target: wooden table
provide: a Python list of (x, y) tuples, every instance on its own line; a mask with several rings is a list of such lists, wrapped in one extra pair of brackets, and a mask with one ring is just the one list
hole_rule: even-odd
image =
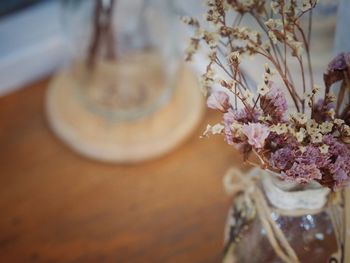
[(208, 139), (198, 139), (207, 123), (215, 123), (219, 116), (212, 112), (208, 113), (202, 124), (186, 143), (170, 154), (159, 159), (132, 166), (104, 164), (85, 159), (72, 152), (52, 134), (48, 128), (43, 110), (43, 102), (48, 80), (42, 80), (27, 88), (0, 99), (0, 262), (145, 262), (149, 263), (160, 262), (189, 263), (204, 262), (219, 262), (221, 257), (224, 224), (230, 200), (223, 192), (222, 177), (229, 165), (240, 165), (242, 160), (232, 148), (225, 144), (222, 137)]

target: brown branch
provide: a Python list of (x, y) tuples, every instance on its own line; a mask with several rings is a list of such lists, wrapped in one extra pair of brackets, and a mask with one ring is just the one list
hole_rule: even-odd
[(265, 53), (264, 53), (263, 49), (259, 48), (261, 51), (256, 50), (257, 53), (263, 56), (273, 63), (286, 87), (289, 92), (298, 111), (300, 111), (300, 106), (299, 108), (298, 100), (301, 101), (300, 97), (299, 96), (296, 92), (295, 90), (291, 89), (291, 85), (288, 80), (284, 75), (281, 68), (273, 58), (269, 53), (269, 55)]
[[(296, 27), (300, 33), (302, 37), (303, 42), (307, 56), (308, 65), (308, 69), (310, 77), (310, 81), (311, 89), (313, 88), (314, 84), (313, 74), (311, 58), (309, 42), (306, 37), (304, 31), (300, 26), (298, 23), (298, 21), (294, 21), (293, 23)], [(309, 20), (309, 33), (308, 38), (310, 38), (311, 26), (311, 24), (312, 18), (310, 22)]]

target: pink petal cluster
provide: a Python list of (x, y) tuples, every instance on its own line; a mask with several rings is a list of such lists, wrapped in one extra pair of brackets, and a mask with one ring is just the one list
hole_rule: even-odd
[[(300, 151), (297, 146), (286, 142), (283, 147), (270, 154), (270, 163), (272, 167), (280, 171), (286, 180), (293, 181), (304, 184), (314, 180), (333, 189), (350, 185), (350, 146), (340, 142), (340, 141), (331, 135), (325, 135), (323, 138), (323, 143), (329, 146), (328, 152), (322, 154), (318, 146), (310, 145), (306, 146), (303, 152)], [(282, 141), (279, 145), (283, 145)]]
[(289, 147), (284, 147), (271, 154), (270, 162), (272, 166), (276, 169), (282, 170), (287, 169), (291, 167), (294, 161), (295, 156), (295, 152)]
[(210, 94), (210, 95), (207, 99), (207, 106), (212, 109), (216, 109), (221, 111), (222, 112), (227, 112), (230, 107), (229, 98), (228, 94), (223, 91), (214, 91), (214, 92)]
[(266, 138), (267, 138), (269, 134), (269, 130), (267, 126), (260, 123), (251, 123), (243, 125), (242, 129), (243, 133), (247, 136), (249, 144), (256, 148), (261, 148), (264, 146)]
[(233, 111), (233, 114), (236, 121), (240, 123), (258, 122), (259, 116), (261, 116), (260, 112), (256, 109), (249, 108), (249, 110), (245, 108), (241, 109), (238, 109)]
[(344, 53), (344, 52), (339, 54), (329, 63), (328, 67), (328, 71), (342, 71), (348, 69), (346, 68), (350, 66), (350, 53)]
[(283, 89), (275, 85), (273, 85), (268, 95), (270, 97), (275, 100), (275, 105), (280, 115), (284, 115), (288, 108), (287, 101), (285, 97)]
[(265, 95), (261, 97), (260, 104), (261, 108), (263, 109), (264, 113), (269, 115), (275, 119), (278, 120), (282, 120), (284, 117), (288, 108), (287, 101), (285, 97), (283, 89), (277, 85), (273, 83), (270, 83), (271, 87), (270, 91)]
[(346, 145), (340, 142), (330, 135), (326, 135), (323, 139), (324, 143), (326, 143), (329, 147), (329, 155), (331, 155), (330, 159), (334, 161), (328, 165), (328, 169), (330, 173), (334, 179), (334, 188), (345, 186), (350, 183), (350, 145)]
[(313, 180), (318, 179), (319, 181), (322, 177), (321, 171), (317, 168), (315, 164), (303, 164), (295, 162), (291, 168), (285, 172), (280, 173), (286, 180), (299, 182), (297, 183), (301, 184), (305, 184), (308, 183)]
[(327, 154), (322, 154), (319, 149), (318, 147), (311, 146), (307, 146), (304, 152), (303, 153), (299, 152), (295, 155), (295, 161), (301, 164), (315, 164), (318, 169), (321, 169), (329, 166), (330, 160), (329, 155)]

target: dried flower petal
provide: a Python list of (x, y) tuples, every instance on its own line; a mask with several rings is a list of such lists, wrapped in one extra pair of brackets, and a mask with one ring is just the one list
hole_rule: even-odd
[(266, 138), (268, 137), (269, 133), (268, 127), (264, 125), (259, 123), (251, 123), (247, 124), (243, 125), (242, 129), (243, 133), (247, 136), (249, 144), (257, 148), (261, 148), (264, 146)]
[(277, 169), (281, 170), (288, 169), (292, 166), (294, 158), (295, 158), (294, 153), (294, 152), (291, 148), (287, 147), (286, 147), (278, 150), (274, 153), (271, 156), (270, 161), (272, 166)]
[(330, 63), (329, 62), (328, 69), (330, 71), (342, 71), (347, 69), (347, 68), (350, 64), (350, 53), (340, 53), (334, 57)]
[(216, 109), (221, 111), (222, 112), (227, 112), (230, 107), (229, 98), (228, 94), (226, 92), (222, 91), (216, 91), (212, 93), (211, 93), (207, 100), (207, 106), (212, 109)]

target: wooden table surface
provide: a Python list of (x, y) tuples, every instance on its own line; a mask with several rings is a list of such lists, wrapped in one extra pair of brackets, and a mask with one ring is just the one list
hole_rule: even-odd
[(69, 149), (51, 133), (46, 122), (43, 106), (45, 92), (49, 79), (35, 83), (24, 89), (0, 98), (0, 262), (148, 262), (172, 262), (176, 263), (219, 262), (221, 257), (224, 224), (231, 199), (223, 193), (222, 176), (230, 165), (240, 165), (242, 160), (233, 149), (224, 143), (222, 138), (198, 139), (207, 123), (214, 123), (219, 117), (214, 113), (208, 113), (202, 124), (185, 143), (169, 154), (159, 159), (131, 166), (99, 163), (80, 157)]

